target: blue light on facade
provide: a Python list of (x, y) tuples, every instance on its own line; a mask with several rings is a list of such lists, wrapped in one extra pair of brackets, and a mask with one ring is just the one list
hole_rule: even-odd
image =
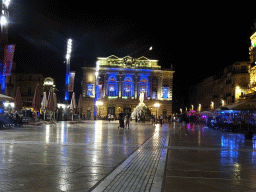
[(127, 76), (124, 78), (123, 89), (123, 97), (133, 97), (134, 90), (132, 78), (131, 76)]
[(87, 96), (92, 96), (93, 94), (93, 84), (87, 84)]
[[(69, 94), (67, 88), (66, 88), (65, 93), (65, 101), (68, 101), (69, 99)], [(69, 74), (66, 74), (66, 81), (65, 79), (66, 83), (66, 87), (67, 87), (69, 83)]]
[(1, 89), (2, 93), (5, 93), (5, 89), (6, 81), (5, 75), (4, 73), (1, 77)]
[(108, 77), (107, 86), (107, 96), (117, 96), (118, 94), (118, 89), (117, 80), (117, 76), (116, 74), (112, 74)]
[(69, 96), (68, 92), (65, 92), (65, 100), (68, 101), (69, 100)]
[(149, 86), (148, 79), (148, 75), (143, 75), (143, 73), (140, 77), (139, 88), (139, 95), (140, 97), (140, 92), (144, 92), (144, 96), (145, 98), (149, 97)]
[(168, 98), (168, 87), (163, 87), (163, 98), (166, 99)]

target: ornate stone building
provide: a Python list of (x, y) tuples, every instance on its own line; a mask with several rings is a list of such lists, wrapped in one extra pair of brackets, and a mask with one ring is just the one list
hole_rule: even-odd
[[(166, 116), (172, 115), (172, 102), (173, 76), (174, 72), (171, 67), (168, 69), (162, 69), (158, 64), (158, 60), (151, 60), (145, 57), (135, 58), (128, 56), (120, 58), (113, 55), (106, 58), (98, 57), (96, 67), (83, 67), (82, 93), (83, 101), (83, 113), (88, 117), (99, 116), (104, 117), (108, 114), (118, 115), (121, 111), (125, 113), (132, 112), (139, 103), (139, 97), (141, 92), (144, 92), (144, 102), (150, 110), (152, 114), (156, 114)], [(160, 104), (159, 108), (154, 107), (155, 102)]]
[(194, 86), (190, 94), (189, 102), (190, 104), (189, 108), (190, 110), (192, 105), (198, 111), (205, 111), (213, 109), (217, 109), (223, 107), (228, 107), (232, 106), (237, 103), (252, 100), (256, 98), (256, 36), (256, 31), (250, 36), (251, 42), (251, 46), (249, 47), (249, 51), (250, 61), (238, 61), (231, 65), (227, 67), (222, 71), (218, 72), (214, 75), (204, 80), (200, 83)]

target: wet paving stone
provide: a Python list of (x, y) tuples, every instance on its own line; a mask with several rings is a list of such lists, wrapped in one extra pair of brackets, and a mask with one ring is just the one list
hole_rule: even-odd
[(82, 123), (70, 124), (66, 122), (60, 122), (56, 124), (48, 125), (43, 125), (39, 127), (29, 126), (25, 128), (18, 128), (6, 130), (0, 130), (0, 191), (88, 191), (109, 174), (128, 157), (135, 151), (148, 139), (155, 133), (156, 128), (148, 124), (131, 125), (131, 129), (127, 130), (121, 129), (117, 129), (118, 122), (92, 121), (86, 121)]
[(256, 154), (256, 136), (250, 141), (244, 139), (244, 135), (235, 133), (221, 132), (221, 131), (209, 129), (203, 125), (188, 126), (188, 135), (186, 135), (180, 123), (174, 123), (170, 128), (170, 136), (166, 166), (163, 191), (167, 192), (172, 191), (182, 192), (183, 191), (256, 191), (255, 179), (256, 175), (255, 170), (256, 166), (255, 162)]

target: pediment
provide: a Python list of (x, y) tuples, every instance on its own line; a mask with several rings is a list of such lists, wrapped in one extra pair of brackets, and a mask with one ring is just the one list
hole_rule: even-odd
[(144, 56), (141, 57), (136, 60), (150, 60)]
[(107, 59), (120, 59), (116, 56), (114, 55), (110, 55), (112, 56), (107, 57)]

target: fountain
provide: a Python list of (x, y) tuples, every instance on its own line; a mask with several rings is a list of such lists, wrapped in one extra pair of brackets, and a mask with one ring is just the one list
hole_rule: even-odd
[(144, 102), (144, 92), (140, 92), (140, 99), (139, 97), (140, 102), (136, 107), (132, 113), (131, 115), (132, 119), (135, 119), (137, 115), (145, 115), (145, 117), (149, 117), (150, 115), (150, 111), (149, 109)]

